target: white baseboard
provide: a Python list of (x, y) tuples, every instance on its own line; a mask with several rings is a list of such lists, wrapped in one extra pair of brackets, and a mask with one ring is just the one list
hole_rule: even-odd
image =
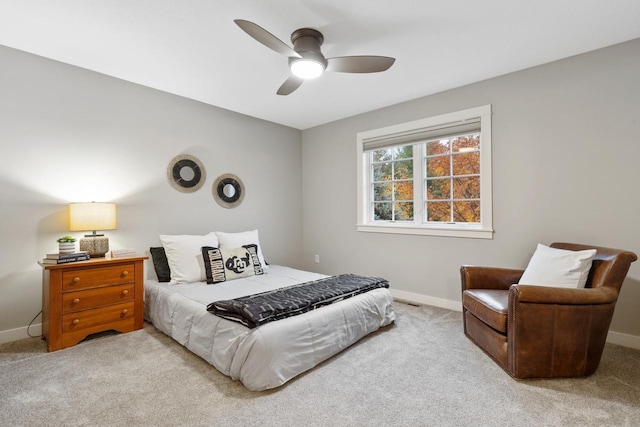
[(391, 288), (390, 290), (393, 297), (401, 301), (418, 304), (427, 305), (458, 311), (462, 311), (461, 303), (458, 301), (453, 301), (445, 299), (428, 296), (425, 295), (407, 292)]
[[(30, 338), (29, 334), (27, 332), (28, 327), (23, 327), (4, 331), (0, 331), (0, 344), (16, 341), (23, 339)], [(33, 324), (29, 329), (29, 333), (33, 336), (40, 336), (42, 329), (42, 324)]]
[[(456, 311), (461, 311), (462, 309), (460, 302), (418, 294), (402, 291), (395, 289), (390, 289), (392, 296), (397, 300), (416, 304), (429, 305), (437, 307), (444, 308)], [(634, 349), (640, 349), (640, 336), (631, 335), (613, 331), (609, 331), (606, 340), (609, 343), (615, 344)]]
[(609, 331), (607, 337), (607, 342), (635, 349), (640, 349), (640, 337), (638, 336), (612, 331)]

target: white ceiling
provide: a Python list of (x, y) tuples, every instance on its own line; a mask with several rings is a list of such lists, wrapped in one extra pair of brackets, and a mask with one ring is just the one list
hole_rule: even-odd
[[(259, 118), (300, 129), (304, 129), (350, 116), (640, 37), (640, 0), (284, 0), (0, 0), (0, 44)], [(396, 57), (397, 61), (388, 72), (372, 74), (326, 73), (315, 80), (306, 82), (293, 94), (283, 97), (274, 93), (288, 75), (287, 59), (255, 41), (234, 24), (236, 17), (253, 21), (290, 45), (290, 35), (296, 28), (311, 27), (324, 33), (323, 53), (328, 57), (351, 55), (379, 55)]]

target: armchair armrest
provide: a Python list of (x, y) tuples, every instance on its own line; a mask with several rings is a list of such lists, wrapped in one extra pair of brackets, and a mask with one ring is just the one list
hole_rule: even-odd
[(508, 290), (512, 284), (517, 283), (525, 270), (488, 267), (463, 265), (460, 270), (461, 276), (462, 290), (473, 289), (491, 289)]
[(511, 303), (559, 304), (562, 305), (585, 305), (608, 304), (615, 303), (617, 299), (618, 293), (614, 290), (608, 287), (588, 288), (560, 288), (544, 286), (526, 285), (513, 284), (509, 289), (509, 299)]

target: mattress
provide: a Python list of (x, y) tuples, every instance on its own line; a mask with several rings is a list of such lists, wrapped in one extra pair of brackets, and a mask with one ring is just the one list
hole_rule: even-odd
[(149, 280), (145, 282), (145, 318), (159, 330), (211, 364), (222, 373), (241, 382), (249, 390), (258, 391), (277, 387), (348, 347), (370, 333), (395, 321), (393, 301), (389, 289), (379, 288), (330, 305), (292, 317), (265, 324), (255, 329), (250, 329), (239, 323), (224, 319), (214, 315), (205, 309), (208, 304), (215, 301), (231, 299), (320, 279), (328, 276), (275, 265), (271, 265), (266, 274), (211, 285), (201, 282), (175, 285)]

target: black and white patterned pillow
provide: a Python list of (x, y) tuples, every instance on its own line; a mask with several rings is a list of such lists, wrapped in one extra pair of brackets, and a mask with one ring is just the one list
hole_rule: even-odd
[(263, 274), (263, 269), (257, 254), (258, 245), (250, 244), (235, 248), (230, 248), (202, 247), (202, 251), (208, 284), (213, 284), (244, 277)]

